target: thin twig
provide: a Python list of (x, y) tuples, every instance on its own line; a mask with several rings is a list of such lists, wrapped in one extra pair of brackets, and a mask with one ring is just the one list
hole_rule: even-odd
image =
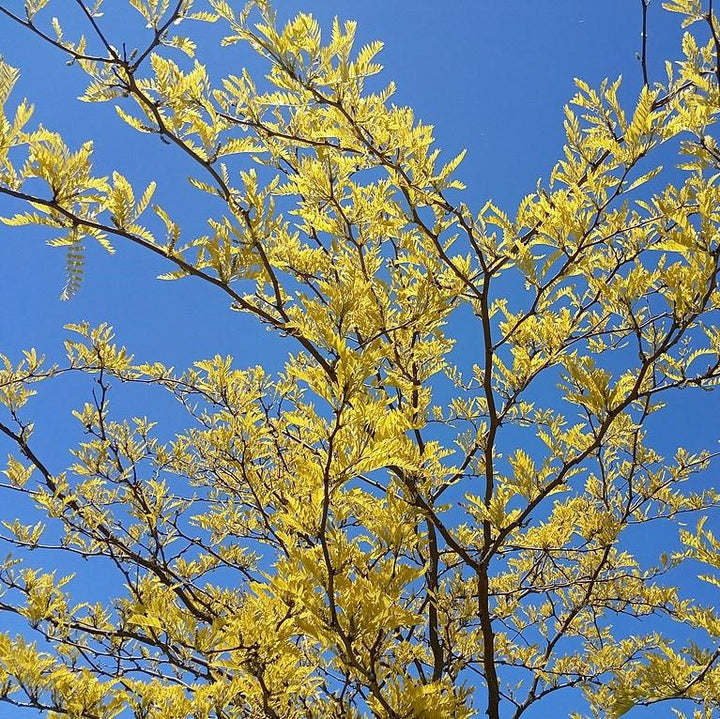
[(643, 83), (645, 86), (649, 86), (648, 68), (647, 59), (647, 41), (648, 35), (647, 28), (648, 8), (651, 0), (640, 0), (642, 8), (641, 54), (640, 57), (643, 79)]

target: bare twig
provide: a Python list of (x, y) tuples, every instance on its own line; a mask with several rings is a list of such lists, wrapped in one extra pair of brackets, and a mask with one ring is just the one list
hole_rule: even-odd
[(648, 34), (647, 30), (648, 8), (651, 0), (640, 0), (642, 9), (641, 49), (640, 58), (643, 79), (643, 83), (645, 86), (649, 86), (647, 55), (647, 44)]

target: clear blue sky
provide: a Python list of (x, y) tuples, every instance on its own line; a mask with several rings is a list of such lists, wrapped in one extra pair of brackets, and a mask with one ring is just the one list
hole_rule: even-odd
[[(491, 198), (511, 215), (519, 198), (533, 190), (538, 178), (546, 176), (563, 148), (562, 107), (573, 93), (573, 77), (580, 77), (595, 86), (603, 77), (625, 76), (625, 98), (633, 99), (641, 87), (641, 68), (635, 56), (640, 47), (640, 0), (506, 0), (502, 2), (459, 0), (442, 3), (426, 0), (364, 0), (360, 2), (282, 0), (282, 15), (310, 9), (328, 29), (333, 15), (359, 20), (359, 45), (371, 39), (383, 39), (384, 77), (398, 82), (397, 103), (411, 105), (422, 120), (435, 125), (436, 140), (449, 158), (465, 147), (469, 151), (460, 173), (468, 188), (464, 200), (476, 210)], [(165, 268), (140, 250), (118, 244), (114, 258), (90, 246), (85, 283), (74, 300), (63, 303), (58, 299), (63, 282), (64, 252), (44, 247), (49, 233), (39, 228), (19, 230), (0, 226), (2, 269), (0, 288), (0, 351), (15, 358), (24, 347), (35, 346), (54, 358), (62, 358), (63, 324), (84, 320), (114, 324), (119, 340), (143, 360), (157, 360), (180, 367), (214, 353), (233, 354), (241, 367), (262, 363), (278, 369), (287, 349), (250, 318), (229, 311), (223, 297), (195, 281), (164, 283), (153, 278)], [(62, 133), (71, 146), (93, 137), (100, 175), (117, 168), (138, 186), (155, 178), (160, 181), (156, 198), (191, 230), (201, 231), (204, 215), (195, 213), (184, 179), (189, 170), (173, 149), (152, 136), (135, 134), (118, 119), (111, 106), (81, 104), (75, 98), (82, 92), (84, 75), (78, 68), (66, 67), (60, 54), (0, 16), (0, 53), (23, 73), (12, 100), (26, 96), (36, 104), (36, 119)], [(698, 393), (678, 397), (667, 422), (658, 424), (656, 442), (674, 448), (683, 442), (693, 449), (717, 446), (716, 394)], [(34, 404), (38, 444), (57, 467), (67, 463), (67, 447), (78, 436), (68, 410), (78, 404), (76, 383), (54, 386)], [(650, 5), (649, 57), (651, 77), (663, 78), (662, 60), (679, 56), (678, 19), (661, 10), (659, 0)], [(198, 27), (199, 35), (211, 43), (200, 47), (199, 58), (211, 67), (231, 63), (232, 56), (217, 47), (215, 30)], [(74, 3), (55, 0), (46, 15), (61, 15)], [(116, 46), (126, 37), (123, 27), (106, 27)], [(132, 401), (119, 398), (114, 407), (138, 413)], [(22, 209), (0, 198), (0, 215)], [(0, 705), (0, 717), (15, 719), (16, 714)], [(141, 411), (165, 412), (162, 398), (155, 407)], [(102, 586), (90, 583), (87, 588), (102, 597)], [(18, 11), (23, 3), (10, 1), (1, 3)], [(0, 456), (10, 449), (0, 441)], [(0, 629), (10, 626), (0, 614)], [(15, 510), (5, 504), (3, 517)], [(632, 716), (657, 716), (641, 711)], [(105, 0), (109, 7), (121, 0)]]

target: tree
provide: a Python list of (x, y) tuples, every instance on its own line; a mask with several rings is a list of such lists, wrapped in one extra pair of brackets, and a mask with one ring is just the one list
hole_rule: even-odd
[[(0, 634), (0, 699), (73, 719), (348, 718), (521, 717), (561, 690), (576, 691), (590, 716), (618, 717), (635, 707), (676, 700), (705, 718), (720, 706), (720, 614), (682, 590), (690, 562), (701, 562), (704, 580), (719, 585), (720, 542), (707, 527), (720, 494), (703, 480), (714, 454), (680, 449), (669, 459), (652, 445), (652, 419), (676, 389), (713, 388), (720, 378), (720, 188), (720, 149), (711, 132), (720, 108), (720, 24), (712, 9), (695, 0), (665, 2), (687, 25), (681, 61), (667, 65), (667, 81), (650, 84), (643, 41), (644, 83), (630, 112), (620, 106), (618, 80), (593, 89), (581, 81), (564, 118), (567, 141), (562, 158), (511, 217), (490, 202), (476, 210), (464, 203), (456, 170), (463, 156), (440, 164), (431, 129), (391, 102), (394, 86), (376, 86), (378, 42), (352, 51), (355, 23), (335, 21), (328, 41), (307, 13), (282, 26), (265, 0), (237, 9), (225, 2), (130, 0), (149, 27), (151, 40), (135, 49), (107, 35), (98, 3), (76, 2), (86, 21), (87, 35), (73, 40), (56, 19), (44, 30), (47, 0), (26, 0), (24, 15), (0, 5), (0, 13), (57, 48), (90, 77), (84, 101), (114, 103), (121, 118), (137, 131), (157, 135), (197, 166), (193, 185), (208, 196), (208, 235), (184, 241), (171, 209), (152, 204), (155, 183), (140, 191), (118, 172), (106, 178), (93, 173), (91, 142), (74, 151), (53, 131), (31, 124), (32, 107), (9, 100), (18, 72), (0, 64), (0, 193), (26, 206), (4, 223), (49, 227), (67, 258), (66, 298), (81, 285), (86, 243), (132, 242), (167, 262), (166, 278), (204, 281), (293, 346), (283, 372), (236, 368), (231, 357), (215, 356), (184, 371), (134, 360), (107, 326), (72, 325), (66, 360), (53, 365), (32, 349), (18, 363), (2, 356), (0, 431), (11, 447), (4, 486), (30, 498), (38, 516), (6, 524), (4, 541), (16, 549), (2, 564), (0, 609), (27, 621), (26, 632)], [(65, 471), (51, 466), (35, 444), (28, 405), (38, 386), (70, 375), (93, 378), (92, 398), (74, 413), (85, 434)], [(242, 72), (213, 83), (184, 30), (191, 20), (225, 23), (227, 45), (237, 44), (266, 61), (267, 80)], [(159, 387), (181, 402), (187, 426), (169, 441), (150, 417), (117, 418), (109, 410), (109, 388), (117, 384)], [(109, 563), (125, 585), (105, 603), (72, 598), (72, 578), (40, 569), (32, 549), (88, 559), (81, 572)], [(652, 528), (663, 521), (678, 527), (682, 546), (640, 557), (627, 540), (637, 526)], [(460, 367), (452, 351), (460, 333), (479, 335), (483, 349), (470, 368)], [(695, 531), (678, 526), (684, 514), (698, 519)], [(470, 310), (471, 328), (456, 317)]]

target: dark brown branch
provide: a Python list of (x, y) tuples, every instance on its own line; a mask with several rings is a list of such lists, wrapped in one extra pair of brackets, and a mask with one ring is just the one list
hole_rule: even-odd
[(648, 34), (647, 29), (648, 11), (650, 0), (640, 0), (642, 11), (641, 49), (640, 60), (642, 70), (643, 82), (644, 86), (649, 86), (647, 55), (647, 44)]
[(84, 60), (92, 62), (107, 63), (112, 63), (115, 61), (111, 58), (84, 54), (76, 51), (48, 35), (41, 30), (32, 22), (28, 20), (24, 20), (1, 5), (0, 6), (0, 13), (11, 19), (14, 22), (24, 27), (39, 37), (46, 42), (68, 54), (75, 60)]
[(0, 193), (28, 202), (42, 205), (60, 214), (75, 224), (124, 238), (170, 261), (189, 275), (197, 277), (217, 287), (230, 297), (237, 307), (253, 314), (263, 321), (295, 338), (318, 363), (333, 382), (337, 381), (335, 370), (314, 345), (296, 330), (287, 328), (284, 322), (274, 317), (261, 308), (249, 302), (222, 280), (203, 271), (174, 254), (169, 254), (166, 249), (122, 229), (80, 217), (63, 207), (53, 200), (49, 200), (5, 187), (0, 187)]
[(436, 531), (431, 521), (427, 519), (428, 551), (428, 558), (426, 574), (426, 579), (428, 598), (428, 630), (429, 642), (433, 658), (433, 667), (432, 682), (438, 682), (442, 677), (444, 666), (444, 653), (440, 636), (437, 607), (439, 584), (438, 580), (439, 562), (439, 557)]
[(715, 59), (716, 65), (715, 72), (718, 86), (718, 90), (720, 93), (720, 35), (718, 34), (717, 23), (714, 13), (713, 4), (714, 6), (714, 0), (709, 0), (707, 19), (713, 41), (715, 52)]

